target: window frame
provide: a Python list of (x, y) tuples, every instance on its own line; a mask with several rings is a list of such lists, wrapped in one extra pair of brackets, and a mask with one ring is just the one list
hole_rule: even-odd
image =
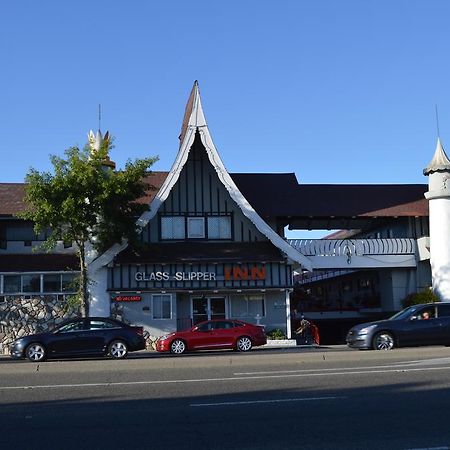
[[(169, 320), (173, 319), (173, 307), (172, 294), (165, 294), (159, 293), (161, 294), (152, 294), (151, 297), (151, 315), (153, 320)], [(155, 317), (155, 300), (158, 298), (162, 299), (161, 300), (160, 309), (161, 313), (161, 317)], [(170, 312), (169, 310), (169, 317), (164, 317), (164, 315), (163, 298), (164, 298), (168, 299)]]

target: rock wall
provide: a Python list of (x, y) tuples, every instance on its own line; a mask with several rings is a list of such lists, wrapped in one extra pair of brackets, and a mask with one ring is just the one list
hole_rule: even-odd
[(68, 305), (64, 296), (51, 295), (53, 296), (41, 296), (30, 299), (26, 299), (18, 297), (10, 297), (0, 304), (0, 354), (9, 354), (9, 345), (17, 338), (26, 335), (46, 331), (52, 328), (66, 319), (79, 316), (79, 309)]

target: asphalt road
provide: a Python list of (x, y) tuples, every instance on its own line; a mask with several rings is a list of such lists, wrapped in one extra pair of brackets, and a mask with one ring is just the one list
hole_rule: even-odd
[(450, 348), (440, 347), (361, 352), (340, 347), (314, 349), (298, 348), (279, 350), (258, 349), (246, 354), (226, 351), (175, 356), (144, 352), (132, 355), (124, 362), (105, 359), (52, 361), (39, 364), (0, 358), (0, 449), (301, 449), (397, 449), (450, 448)]

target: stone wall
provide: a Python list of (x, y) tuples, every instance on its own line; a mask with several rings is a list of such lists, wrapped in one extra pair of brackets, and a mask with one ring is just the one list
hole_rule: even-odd
[(8, 354), (10, 344), (19, 337), (27, 335), (46, 331), (52, 328), (66, 319), (79, 316), (79, 312), (77, 308), (67, 306), (67, 302), (65, 296), (49, 295), (51, 296), (39, 296), (35, 298), (27, 299), (19, 297), (7, 297), (5, 301), (0, 304), (0, 354)]

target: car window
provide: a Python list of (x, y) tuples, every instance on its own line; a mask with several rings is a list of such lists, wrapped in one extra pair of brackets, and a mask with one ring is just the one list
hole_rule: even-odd
[(398, 312), (388, 319), (391, 320), (398, 320), (407, 318), (408, 316), (413, 314), (418, 308), (418, 307), (414, 305), (407, 308)]
[(416, 319), (420, 320), (424, 320), (433, 319), (436, 317), (435, 311), (435, 307), (427, 307), (416, 311), (415, 315)]
[(83, 321), (79, 321), (71, 322), (63, 325), (56, 330), (59, 333), (76, 332), (84, 329), (84, 325)]
[(244, 327), (245, 325), (244, 323), (240, 322), (234, 322), (234, 326), (237, 327)]
[(115, 328), (119, 328), (118, 325), (112, 322), (104, 320), (90, 320), (90, 327), (89, 325), (90, 330), (107, 329)]
[(441, 304), (439, 305), (438, 306), (438, 316), (441, 317), (449, 317), (450, 315), (450, 304), (446, 304), (446, 305)]
[(215, 329), (230, 329), (234, 327), (232, 322), (228, 321), (218, 321), (216, 322), (215, 323)]
[(213, 328), (213, 323), (211, 322), (207, 322), (202, 324), (197, 327), (197, 331), (204, 332), (211, 331)]

